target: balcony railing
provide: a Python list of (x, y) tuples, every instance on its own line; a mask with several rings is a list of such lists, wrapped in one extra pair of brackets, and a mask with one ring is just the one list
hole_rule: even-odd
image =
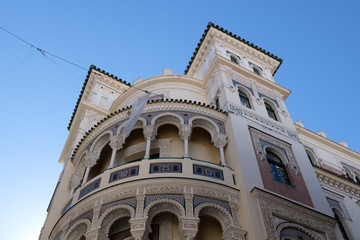
[(151, 178), (175, 178), (196, 179), (219, 184), (234, 188), (236, 188), (233, 178), (234, 171), (226, 166), (222, 166), (206, 161), (196, 160), (189, 158), (163, 158), (159, 159), (143, 159), (138, 161), (127, 163), (105, 171), (78, 188), (73, 195), (72, 202), (74, 204), (80, 200), (97, 192), (102, 189), (125, 183), (131, 181), (136, 181)]

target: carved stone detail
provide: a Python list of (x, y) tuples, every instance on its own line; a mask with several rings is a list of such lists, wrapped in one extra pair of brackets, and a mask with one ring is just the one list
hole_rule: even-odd
[[(283, 161), (284, 165), (289, 165), (291, 170), (296, 174), (294, 175), (299, 175), (300, 173), (299, 168), (296, 162), (291, 149), (291, 145), (279, 140), (273, 137), (263, 133), (255, 129), (251, 128), (250, 131), (255, 145), (256, 153), (257, 157), (261, 160), (266, 160), (266, 148), (269, 147), (276, 151), (276, 152)], [(260, 140), (262, 140), (267, 143), (263, 146), (261, 145)], [(285, 162), (284, 160), (285, 157)]]
[(246, 239), (245, 235), (246, 236), (247, 231), (240, 229), (242, 228), (230, 226), (223, 234), (223, 239), (226, 240), (244, 240)]
[(223, 148), (227, 144), (226, 135), (221, 133), (217, 132), (214, 136), (213, 140), (214, 144), (215, 147), (219, 148)]
[(110, 147), (114, 150), (118, 150), (121, 149), (123, 145), (125, 142), (124, 136), (120, 135), (115, 135), (110, 138), (110, 145), (109, 143)]
[(144, 126), (143, 129), (143, 133), (146, 140), (154, 140), (155, 138), (154, 133), (153, 135), (154, 130), (153, 132), (154, 128), (153, 125), (146, 125), (148, 126)]
[(200, 219), (198, 218), (181, 218), (179, 222), (179, 230), (181, 234), (181, 240), (190, 240), (194, 239), (198, 231), (198, 226)]
[(252, 191), (253, 196), (257, 199), (263, 219), (267, 239), (280, 239), (275, 229), (274, 220), (274, 215), (286, 219), (290, 222), (301, 223), (303, 228), (310, 228), (316, 230), (316, 231), (325, 233), (327, 240), (335, 240), (334, 226), (337, 220), (300, 205), (294, 203), (271, 194), (259, 189), (255, 188)]
[(86, 233), (90, 227), (90, 221), (86, 219), (87, 220), (82, 219), (84, 220), (80, 220), (71, 227), (68, 231), (64, 238), (66, 240), (76, 240), (80, 239), (80, 237)]
[(95, 165), (97, 160), (98, 160), (98, 155), (93, 153), (94, 152), (89, 152), (85, 155), (84, 159), (86, 168), (87, 167), (91, 167)]
[(180, 138), (183, 140), (188, 139), (186, 140), (190, 140), (192, 130), (192, 126), (187, 124), (181, 124)]

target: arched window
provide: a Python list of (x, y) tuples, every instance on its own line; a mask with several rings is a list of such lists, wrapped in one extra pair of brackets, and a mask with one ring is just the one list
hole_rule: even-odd
[(249, 99), (245, 93), (239, 90), (238, 92), (239, 94), (240, 100), (242, 105), (246, 106), (246, 107), (251, 109), (251, 107)]
[(344, 239), (345, 240), (349, 240), (349, 238), (346, 231), (344, 226), (341, 220), (341, 219), (337, 213), (336, 210), (332, 209), (334, 214), (334, 216), (337, 221), (338, 226), (341, 233)]
[(278, 121), (274, 110), (269, 104), (265, 102), (265, 106), (269, 117), (276, 121)]
[(285, 166), (281, 160), (277, 155), (272, 152), (268, 151), (266, 156), (270, 169), (273, 179), (280, 182), (290, 185), (290, 181), (288, 176), (286, 170)]
[(238, 64), (238, 59), (234, 56), (231, 55), (230, 58), (231, 62)]
[(254, 67), (253, 68), (253, 72), (259, 75), (261, 75), (260, 70), (258, 68)]

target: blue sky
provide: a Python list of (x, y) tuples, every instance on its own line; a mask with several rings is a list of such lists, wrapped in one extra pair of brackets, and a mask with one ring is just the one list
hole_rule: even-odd
[[(284, 62), (274, 77), (276, 82), (292, 91), (286, 102), (293, 121), (302, 120), (307, 128), (315, 132), (322, 129), (334, 142), (347, 141), (351, 149), (360, 151), (358, 122), (360, 117), (358, 96), (360, 92), (359, 73), (360, 58), (359, 41), (360, 7), (358, 1), (299, 1), (291, 0), (269, 1), (209, 1), (2, 1), (2, 9), (0, 17), (0, 26), (10, 31), (36, 46), (88, 69), (91, 63), (129, 82), (140, 76), (144, 79), (161, 74), (163, 68), (173, 68), (174, 73), (183, 73), (208, 22), (213, 22), (282, 58)], [(0, 221), (2, 239), (11, 240), (37, 239), (46, 216), (46, 210), (62, 168), (61, 164), (57, 162), (68, 133), (66, 128), (69, 122), (87, 72), (50, 56), (45, 57), (29, 46), (0, 29), (0, 79), (2, 86), (0, 97), (2, 112), (0, 128), (1, 137), (0, 141), (2, 170), (0, 175), (2, 195), (0, 202), (2, 217)]]

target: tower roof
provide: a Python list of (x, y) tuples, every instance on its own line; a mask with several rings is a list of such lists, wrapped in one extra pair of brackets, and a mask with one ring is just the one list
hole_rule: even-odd
[(277, 70), (280, 66), (283, 61), (284, 60), (271, 53), (252, 43), (241, 37), (236, 35), (221, 27), (220, 27), (211, 22), (209, 22), (206, 29), (205, 29), (203, 34), (193, 53), (193, 55), (186, 68), (183, 74), (187, 74), (190, 69), (195, 58), (199, 50), (211, 27), (216, 29), (246, 44), (254, 49), (263, 53), (272, 58), (280, 63), (277, 67), (273, 73), (273, 75), (275, 74)]

